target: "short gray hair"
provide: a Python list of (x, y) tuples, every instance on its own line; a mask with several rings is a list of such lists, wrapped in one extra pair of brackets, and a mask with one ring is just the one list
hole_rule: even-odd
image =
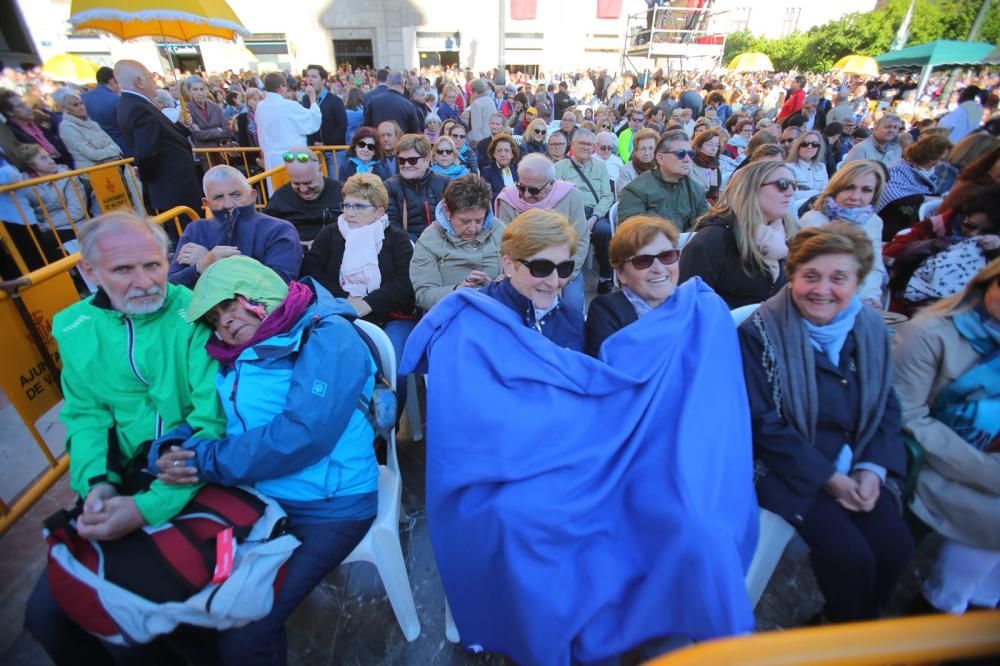
[(809, 104), (812, 105), (818, 104), (819, 100), (818, 96), (814, 94), (809, 94), (804, 99), (803, 105)]
[(487, 93), (487, 84), (485, 80), (481, 79), (477, 79), (472, 81), (470, 85), (470, 90), (475, 93), (481, 95)]
[(128, 229), (144, 231), (152, 236), (162, 250), (162, 254), (165, 259), (169, 249), (170, 241), (162, 226), (138, 215), (133, 211), (117, 210), (99, 216), (78, 226), (78, 239), (82, 260), (95, 267), (100, 259), (100, 254), (97, 249), (97, 245), (102, 237), (109, 234), (116, 234)]
[(574, 133), (572, 139), (574, 141), (581, 140), (579, 139), (590, 140), (592, 143), (596, 138), (593, 132), (586, 128), (578, 128)]
[(162, 89), (158, 89), (156, 93), (155, 97), (163, 104), (164, 108), (173, 108), (177, 105), (176, 101), (173, 97), (168, 91)]
[[(607, 139), (610, 139), (613, 144), (617, 144), (617, 139), (616, 135), (611, 132), (607, 131), (603, 131), (597, 134), (597, 140), (599, 141)], [(617, 152), (617, 145), (614, 150)]]
[(548, 180), (555, 180), (555, 165), (548, 157), (541, 153), (536, 152), (525, 156), (518, 163), (518, 170), (519, 174), (529, 173), (537, 175), (544, 175)]
[(204, 174), (202, 183), (203, 189), (207, 197), (207, 185), (209, 182), (226, 180), (230, 178), (236, 178), (247, 190), (252, 189), (243, 173), (231, 166), (227, 165), (218, 165), (211, 168)]
[(405, 80), (403, 71), (393, 71), (388, 74), (386, 84), (389, 86), (403, 86)]
[(52, 99), (59, 108), (64, 108), (70, 101), (82, 99), (80, 95), (68, 87), (61, 87), (52, 94)]
[(425, 121), (425, 125), (430, 123), (435, 122), (439, 124), (442, 122), (440, 117), (436, 113), (431, 113), (426, 116)]

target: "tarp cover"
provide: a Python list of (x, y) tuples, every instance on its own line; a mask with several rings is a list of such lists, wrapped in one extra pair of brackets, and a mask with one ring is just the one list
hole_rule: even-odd
[(605, 340), (599, 360), (557, 346), (521, 323), (513, 310), (474, 291), (458, 290), (425, 315), (409, 338), (402, 363), (403, 373), (428, 371), (426, 504), (429, 529), (443, 584), (464, 645), (505, 654), (519, 664), (567, 664), (572, 660), (589, 661), (620, 653), (656, 636), (681, 635), (700, 640), (751, 631), (754, 621), (743, 579), (757, 543), (758, 515), (753, 486), (749, 413), (735, 328), (723, 301), (697, 278), (681, 285), (662, 306)]
[(984, 63), (995, 46), (987, 43), (947, 40), (937, 40), (878, 55), (875, 59), (883, 69), (906, 68), (918, 68), (927, 65), (934, 67), (948, 65), (954, 66), (980, 64)]

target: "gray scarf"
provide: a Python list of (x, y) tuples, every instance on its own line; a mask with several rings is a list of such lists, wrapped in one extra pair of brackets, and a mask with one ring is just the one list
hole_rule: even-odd
[[(764, 351), (761, 359), (779, 416), (783, 416), (810, 443), (814, 442), (819, 401), (814, 364), (814, 349), (800, 313), (792, 301), (787, 284), (781, 291), (762, 304), (752, 316), (752, 324), (763, 338)], [(892, 371), (890, 337), (881, 316), (867, 305), (857, 315), (853, 329), (857, 348), (857, 364), (860, 382), (861, 417), (856, 427), (854, 459), (858, 460), (866, 447), (875, 435), (882, 421), (892, 386)]]

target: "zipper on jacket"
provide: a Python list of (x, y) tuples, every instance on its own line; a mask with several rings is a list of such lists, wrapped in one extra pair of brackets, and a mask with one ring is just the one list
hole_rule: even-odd
[[(149, 382), (143, 377), (139, 370), (135, 357), (135, 329), (132, 320), (128, 317), (124, 315), (123, 319), (125, 323), (127, 332), (127, 347), (129, 364), (136, 378), (147, 388), (150, 386)], [(163, 433), (163, 423), (161, 415), (157, 412), (155, 422), (154, 433), (158, 439)]]
[(245, 433), (248, 430), (245, 422), (239, 412), (237, 404), (237, 390), (239, 379), (239, 366), (234, 363), (234, 379), (230, 395), (230, 400), (232, 404), (234, 414), (238, 419)]

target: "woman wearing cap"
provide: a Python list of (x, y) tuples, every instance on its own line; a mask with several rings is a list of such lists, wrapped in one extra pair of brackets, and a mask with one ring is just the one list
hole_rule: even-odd
[(288, 561), (284, 582), (269, 615), (248, 625), (217, 634), (223, 663), (285, 663), (286, 645), (284, 623), (298, 605), (362, 540), (377, 513), (378, 469), (373, 449), (374, 431), (364, 410), (373, 393), (376, 367), (368, 348), (350, 321), (357, 315), (346, 301), (336, 299), (311, 277), (286, 285), (279, 275), (250, 257), (236, 256), (213, 263), (199, 278), (185, 316), (192, 323), (211, 326), (215, 332), (205, 347), (208, 354), (219, 361), (218, 392), (229, 423), (224, 440), (190, 439), (190, 431), (174, 432), (155, 443), (150, 452), (151, 465), (165, 484), (212, 482), (224, 485), (249, 484), (280, 503), (288, 516), (288, 529), (302, 542)]

